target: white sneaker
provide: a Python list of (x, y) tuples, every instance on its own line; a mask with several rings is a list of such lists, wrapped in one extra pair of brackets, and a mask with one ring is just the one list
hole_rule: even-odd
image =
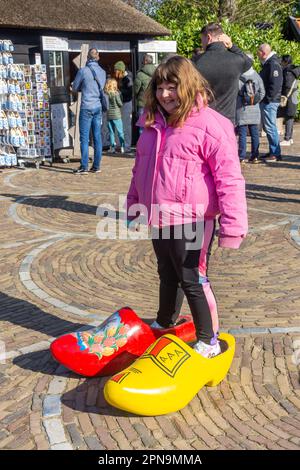
[(205, 343), (201, 341), (199, 341), (194, 345), (193, 349), (204, 357), (207, 358), (211, 358), (221, 353), (221, 349), (220, 346), (219, 341), (214, 345), (210, 345)]
[(282, 140), (284, 141), (280, 142), (280, 145), (283, 146), (290, 146), (291, 144), (291, 140)]
[(125, 148), (123, 147), (120, 148), (120, 153), (123, 154), (125, 153)]
[(154, 321), (150, 326), (151, 328), (160, 329), (164, 329), (164, 327), (163, 327), (158, 323), (156, 322), (158, 321)]

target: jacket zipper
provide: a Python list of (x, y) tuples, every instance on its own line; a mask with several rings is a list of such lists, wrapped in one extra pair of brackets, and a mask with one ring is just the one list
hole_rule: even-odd
[[(157, 133), (157, 138), (158, 140), (160, 136), (160, 141), (157, 146), (156, 149), (155, 162), (154, 175), (152, 188), (151, 201), (150, 211), (149, 224), (151, 223), (152, 217), (152, 208), (154, 196), (154, 188), (156, 188), (157, 184), (157, 178), (161, 156), (161, 152), (162, 152), (164, 146), (167, 127), (167, 123), (165, 117), (162, 112), (158, 109), (163, 118), (165, 126), (159, 130), (156, 126), (155, 129)], [(160, 135), (159, 137), (159, 133), (160, 131)]]

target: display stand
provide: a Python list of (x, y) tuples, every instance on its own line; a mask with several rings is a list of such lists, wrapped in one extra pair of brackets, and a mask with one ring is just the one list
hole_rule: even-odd
[(18, 159), (20, 164), (23, 165), (27, 162), (33, 162), (39, 168), (40, 163), (49, 162), (52, 166), (51, 137), (51, 128), (49, 96), (47, 82), (46, 65), (34, 64), (36, 65), (26, 65), (22, 66), (25, 82), (25, 117), (27, 130), (26, 141), (26, 145), (18, 149)]
[(24, 125), (22, 114), (24, 110), (24, 104), (22, 98), (24, 87), (24, 75), (20, 67), (13, 63), (13, 58), (12, 54), (14, 47), (10, 40), (1, 40), (0, 43), (0, 167), (11, 167), (17, 165), (17, 159), (16, 152), (19, 147), (25, 144)]
[(33, 162), (38, 169), (40, 164), (47, 161), (52, 165), (50, 108), (46, 69), (46, 65), (24, 65), (14, 64), (12, 53), (15, 48), (10, 40), (1, 40), (0, 45), (0, 166), (9, 167), (19, 164), (22, 168), (26, 162)]

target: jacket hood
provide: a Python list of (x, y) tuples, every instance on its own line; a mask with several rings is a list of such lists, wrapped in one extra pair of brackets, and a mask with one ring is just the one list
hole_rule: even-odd
[(246, 78), (248, 78), (254, 75), (256, 75), (256, 72), (254, 68), (253, 67), (249, 67), (251, 68), (249, 69), (241, 75), (241, 77)]
[(152, 77), (153, 74), (156, 68), (156, 66), (152, 64), (147, 64), (143, 66), (140, 71), (147, 75), (147, 76)]
[(296, 78), (298, 79), (300, 76), (300, 66), (297, 66), (292, 64), (286, 67), (286, 69), (290, 71), (295, 77)]

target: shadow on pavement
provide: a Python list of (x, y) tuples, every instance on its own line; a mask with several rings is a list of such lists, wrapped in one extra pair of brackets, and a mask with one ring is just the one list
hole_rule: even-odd
[[(97, 214), (98, 206), (89, 204), (71, 201), (68, 200), (68, 196), (45, 195), (31, 196), (25, 196), (14, 194), (0, 194), (0, 196), (4, 196), (8, 198), (11, 198), (14, 202), (18, 202), (19, 205), (26, 205), (34, 207), (39, 207), (48, 209), (51, 208), (55, 208), (66, 211), (70, 212), (87, 214), (96, 215), (100, 217), (103, 215), (108, 216), (117, 220), (121, 219), (123, 213), (118, 211), (114, 211), (113, 213), (111, 209), (104, 207), (101, 203), (101, 213)], [(21, 198), (25, 198), (24, 200), (20, 200)]]
[[(29, 330), (33, 330), (50, 336), (59, 336), (63, 334), (77, 330), (81, 328), (86, 328), (86, 324), (80, 323), (74, 323), (60, 318), (52, 314), (45, 312), (35, 305), (25, 300), (12, 297), (0, 292), (0, 322), (3, 321), (20, 326)], [(26, 332), (23, 334), (31, 334)]]
[[(275, 202), (281, 202), (288, 203), (286, 202), (295, 203), (300, 203), (300, 197), (299, 199), (288, 197), (284, 197), (284, 195), (291, 195), (300, 196), (300, 189), (293, 189), (277, 187), (264, 185), (250, 184), (246, 184), (246, 194), (247, 198), (253, 199), (257, 199)], [(275, 194), (281, 195), (276, 197)], [(267, 193), (274, 193), (272, 194), (265, 194)]]
[[(98, 378), (87, 379), (86, 382), (67, 392), (62, 395), (61, 402), (67, 407), (76, 411), (85, 412), (87, 413), (101, 415), (117, 417), (137, 417), (137, 416), (110, 406), (105, 400), (103, 392), (104, 386), (109, 377), (100, 377)], [(90, 384), (96, 392), (94, 398), (91, 398), (89, 391)]]
[(75, 378), (80, 378), (79, 376), (65, 368), (59, 365), (53, 358), (51, 354), (49, 349), (39, 351), (25, 354), (21, 356), (16, 357), (13, 361), (13, 363), (22, 369), (31, 371), (37, 373), (41, 373), (46, 375), (50, 375), (62, 377)]

